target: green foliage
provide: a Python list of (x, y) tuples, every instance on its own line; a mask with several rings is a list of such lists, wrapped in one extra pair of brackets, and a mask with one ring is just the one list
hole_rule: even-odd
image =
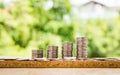
[(4, 4), (0, 2), (0, 9), (4, 9)]
[[(72, 5), (69, 2), (69, 0), (53, 0), (53, 6), (49, 8), (46, 8), (45, 5), (48, 1), (49, 0), (19, 0), (18, 2), (14, 3), (14, 7), (12, 7), (6, 10), (5, 8), (1, 10), (0, 11), (0, 55), (3, 56), (9, 56), (7, 55), (13, 56), (26, 57), (30, 57), (31, 55), (31, 50), (34, 49), (38, 49), (43, 48), (44, 50), (45, 56), (46, 47), (49, 45), (58, 45), (59, 47), (59, 51), (61, 48), (61, 42), (65, 41), (69, 41), (74, 43), (75, 45), (76, 34), (83, 35), (87, 37), (88, 39), (88, 47), (89, 57), (120, 57), (120, 46), (119, 48), (120, 40), (120, 34), (119, 36), (120, 28), (120, 19), (119, 17), (115, 18), (107, 19), (109, 20), (101, 19), (89, 19), (85, 21), (84, 20), (74, 19), (71, 13), (71, 9)], [(69, 23), (68, 23), (64, 20), (64, 16), (67, 14), (71, 18), (71, 22)], [(0, 4), (0, 9), (1, 7), (3, 8), (2, 4)], [(61, 56), (60, 53), (59, 56)]]

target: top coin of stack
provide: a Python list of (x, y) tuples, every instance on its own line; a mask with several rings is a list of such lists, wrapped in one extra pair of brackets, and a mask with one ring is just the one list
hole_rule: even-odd
[(32, 50), (32, 59), (39, 58), (43, 58), (43, 50), (42, 49), (40, 50)]
[(47, 58), (49, 59), (58, 58), (58, 46), (48, 46), (47, 49)]
[(87, 38), (85, 37), (77, 37), (76, 42), (77, 55), (77, 59), (86, 58), (87, 58)]
[(74, 43), (67, 42), (63, 42), (62, 45), (62, 58), (67, 57), (72, 57), (73, 44)]

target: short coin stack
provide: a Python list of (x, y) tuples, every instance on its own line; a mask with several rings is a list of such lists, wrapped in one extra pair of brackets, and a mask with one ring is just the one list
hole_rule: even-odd
[(32, 50), (32, 59), (39, 58), (43, 58), (43, 50), (41, 49), (39, 50)]
[(48, 46), (47, 49), (47, 58), (50, 59), (58, 58), (58, 46)]
[(74, 43), (67, 42), (63, 42), (62, 45), (62, 57), (64, 60), (64, 57), (72, 57), (73, 44)]
[(87, 58), (87, 38), (85, 37), (77, 37), (76, 42), (77, 55), (77, 57), (75, 58), (79, 59), (83, 58)]

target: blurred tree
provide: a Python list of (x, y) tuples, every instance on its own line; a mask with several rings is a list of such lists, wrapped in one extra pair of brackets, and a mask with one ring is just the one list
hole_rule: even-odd
[[(43, 48), (45, 53), (46, 46), (51, 45), (58, 45), (61, 49), (61, 42), (66, 41), (70, 41), (74, 43), (75, 43), (76, 34), (83, 35), (87, 37), (88, 39), (88, 47), (89, 57), (120, 57), (120, 50), (119, 52), (120, 46), (119, 48), (120, 40), (120, 34), (119, 36), (120, 28), (120, 21), (119, 17), (115, 18), (112, 18), (107, 20), (98, 18), (99, 19), (89, 19), (87, 20), (77, 19), (73, 16), (71, 11), (72, 7), (72, 6), (69, 2), (69, 0), (19, 0), (16, 2), (14, 2), (12, 7), (6, 8), (1, 2), (0, 5), (0, 55), (4, 55), (18, 56), (22, 56), (26, 57), (31, 56), (31, 49), (35, 49), (34, 48), (38, 49)], [(69, 17), (70, 21), (69, 23), (64, 19), (66, 15)]]

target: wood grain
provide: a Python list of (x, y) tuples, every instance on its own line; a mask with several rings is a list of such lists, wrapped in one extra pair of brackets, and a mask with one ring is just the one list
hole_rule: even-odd
[(10, 61), (11, 60), (7, 61), (0, 61), (0, 68), (120, 68), (120, 61), (80, 61), (82, 60), (70, 61), (71, 60), (65, 61), (62, 60), (58, 61), (60, 60), (52, 61), (32, 61), (34, 60), (26, 61), (20, 61), (16, 60), (12, 61), (14, 60)]

